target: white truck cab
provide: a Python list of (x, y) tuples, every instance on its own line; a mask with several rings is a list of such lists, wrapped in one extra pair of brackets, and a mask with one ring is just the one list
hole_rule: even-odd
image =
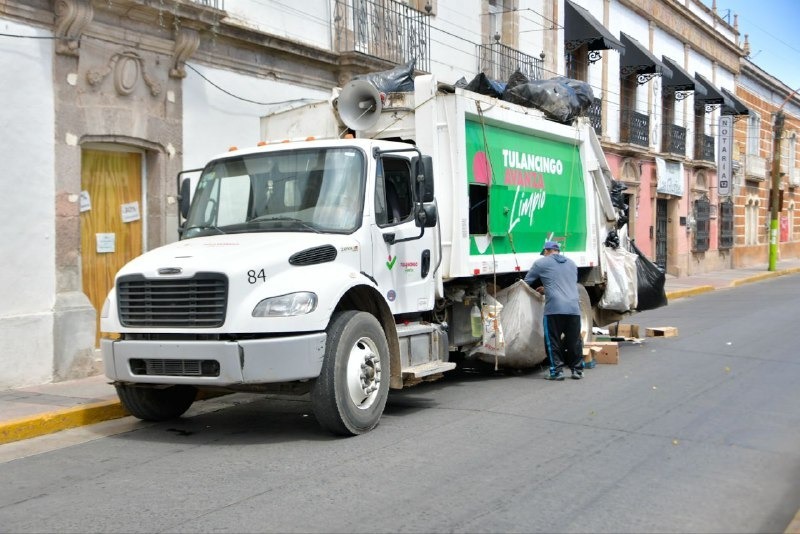
[[(419, 151), (401, 143), (355, 139), (276, 144), (228, 153), (212, 159), (202, 171), (179, 241), (149, 252), (128, 263), (120, 272), (102, 314), (102, 331), (123, 333), (119, 340), (101, 340), (107, 374), (115, 382), (123, 402), (134, 415), (147, 419), (162, 419), (182, 414), (194, 399), (196, 386), (246, 389), (251, 385), (280, 384), (325, 378), (328, 386), (315, 388), (315, 412), (334, 412), (323, 424), (338, 433), (357, 433), (373, 427), (384, 406), (390, 381), (402, 387), (402, 375), (438, 372), (455, 366), (439, 359), (447, 352), (438, 348), (434, 357), (418, 362), (407, 356), (401, 361), (394, 316), (415, 320), (434, 303), (435, 208), (424, 201), (432, 201), (432, 178)], [(422, 336), (446, 348), (444, 333), (427, 324), (417, 326)], [(338, 414), (344, 404), (353, 414)]]

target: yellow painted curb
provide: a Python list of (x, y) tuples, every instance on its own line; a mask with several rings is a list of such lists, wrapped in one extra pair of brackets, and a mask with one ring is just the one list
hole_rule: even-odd
[(118, 400), (108, 400), (55, 411), (30, 417), (0, 423), (0, 444), (8, 443), (40, 436), (63, 430), (123, 417), (129, 415)]
[(667, 299), (668, 301), (685, 297), (692, 296), (714, 290), (714, 287), (710, 285), (703, 286), (698, 286), (693, 288), (689, 288), (680, 290), (675, 290), (666, 292)]
[(748, 283), (755, 282), (784, 275), (791, 274), (800, 273), (800, 268), (791, 268), (779, 271), (770, 271), (745, 278), (733, 281), (730, 286), (734, 287)]

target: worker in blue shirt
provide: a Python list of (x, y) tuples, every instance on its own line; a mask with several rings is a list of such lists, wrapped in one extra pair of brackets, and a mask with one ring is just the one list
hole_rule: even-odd
[(583, 343), (581, 333), (581, 317), (580, 304), (577, 286), (578, 280), (577, 266), (572, 260), (561, 254), (559, 242), (547, 241), (541, 253), (543, 257), (534, 262), (523, 280), (533, 288), (539, 280), (542, 284), (535, 289), (545, 297), (543, 324), (545, 346), (549, 361), (549, 373), (544, 377), (549, 380), (564, 381), (564, 373), (562, 369), (565, 365), (571, 370), (573, 380), (583, 378)]

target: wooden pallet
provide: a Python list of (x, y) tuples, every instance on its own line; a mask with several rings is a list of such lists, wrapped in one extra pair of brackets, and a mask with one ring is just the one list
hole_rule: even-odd
[(678, 329), (674, 327), (653, 327), (649, 328), (646, 328), (646, 337), (673, 337), (678, 335)]

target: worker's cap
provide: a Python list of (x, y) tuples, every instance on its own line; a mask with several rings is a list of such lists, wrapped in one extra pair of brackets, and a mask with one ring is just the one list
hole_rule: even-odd
[(560, 252), (560, 244), (554, 241), (546, 241), (543, 249), (541, 253), (543, 256), (546, 250), (555, 250)]

